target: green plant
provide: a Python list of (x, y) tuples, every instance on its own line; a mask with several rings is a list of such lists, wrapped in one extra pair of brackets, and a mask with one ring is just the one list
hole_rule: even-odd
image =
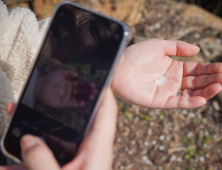
[(123, 108), (124, 104), (123, 106), (123, 103), (119, 103), (118, 106), (118, 108), (119, 110)]
[(160, 112), (158, 116), (160, 119), (163, 115), (164, 116), (162, 112)]
[(188, 145), (192, 144), (192, 139), (190, 138), (186, 138), (186, 137), (182, 139), (182, 142), (187, 145)]
[(145, 120), (149, 121), (150, 119), (150, 117), (146, 115), (144, 116), (144, 120)]
[(188, 149), (185, 149), (185, 153), (184, 158), (185, 160), (189, 160), (190, 158), (194, 157), (196, 153), (194, 149), (190, 148), (186, 148)]
[(124, 113), (128, 119), (131, 119), (131, 114), (127, 111), (129, 110), (124, 110)]

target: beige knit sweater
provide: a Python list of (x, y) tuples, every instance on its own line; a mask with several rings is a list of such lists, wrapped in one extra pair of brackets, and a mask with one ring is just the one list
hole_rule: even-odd
[(0, 137), (1, 137), (8, 123), (9, 119), (5, 110), (5, 107), (8, 102), (16, 102), (20, 94), (26, 78), (29, 72), (32, 65), (45, 31), (49, 22), (50, 18), (43, 20), (38, 22), (35, 15), (31, 10), (24, 8), (15, 8), (8, 12), (6, 5), (0, 0)]

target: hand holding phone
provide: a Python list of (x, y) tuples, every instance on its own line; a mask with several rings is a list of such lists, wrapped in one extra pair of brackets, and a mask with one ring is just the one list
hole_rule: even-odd
[[(36, 136), (46, 143), (53, 153), (58, 162), (61, 166), (69, 162), (75, 157), (85, 135), (88, 133), (101, 102), (103, 99), (103, 95), (110, 83), (115, 66), (129, 39), (129, 29), (127, 25), (120, 21), (114, 19), (71, 2), (66, 2), (60, 4), (57, 8), (38, 54), (36, 62), (24, 88), (23, 92), (14, 110), (10, 125), (6, 133), (3, 137), (1, 145), (4, 153), (18, 163), (22, 163), (20, 141), (23, 135), (30, 134)], [(62, 147), (64, 143), (69, 143), (71, 147), (65, 148)]]
[[(91, 130), (83, 141), (81, 145), (78, 153), (76, 157), (64, 166), (62, 168), (63, 170), (84, 168), (85, 170), (89, 169), (89, 170), (93, 169), (102, 170), (111, 168), (113, 147), (113, 143), (115, 132), (116, 121), (117, 115), (117, 107), (115, 99), (110, 89), (107, 89), (106, 93), (96, 116), (95, 121)], [(39, 138), (29, 135), (22, 139), (22, 145), (23, 155), (24, 161), (26, 168), (25, 168), (21, 165), (7, 167), (7, 170), (12, 170), (16, 168), (16, 170), (24, 170), (27, 168), (29, 170), (34, 170), (51, 169), (55, 170), (60, 168), (56, 160), (52, 154), (50, 150)], [(63, 150), (70, 149), (70, 155), (73, 147), (74, 149), (73, 143), (69, 143), (69, 144), (64, 141), (60, 141), (55, 139), (50, 139), (55, 141)], [(12, 105), (7, 110), (9, 114), (12, 112)], [(34, 162), (32, 157), (36, 157)], [(87, 161), (84, 159), (87, 158)]]

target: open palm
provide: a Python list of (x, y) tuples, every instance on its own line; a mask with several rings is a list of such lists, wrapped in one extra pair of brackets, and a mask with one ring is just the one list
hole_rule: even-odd
[[(199, 52), (199, 48), (193, 45), (180, 41), (171, 41), (155, 39), (151, 39), (131, 46), (126, 49), (116, 69), (112, 83), (112, 88), (117, 97), (121, 98), (131, 103), (152, 108), (194, 108), (205, 104), (207, 99), (212, 97), (221, 91), (222, 77), (222, 63), (205, 64), (189, 62), (183, 62), (174, 60), (167, 55), (186, 57), (195, 55)], [(161, 77), (167, 78), (167, 82), (161, 86), (155, 85), (155, 80)], [(182, 95), (177, 97), (178, 91), (182, 91)]]

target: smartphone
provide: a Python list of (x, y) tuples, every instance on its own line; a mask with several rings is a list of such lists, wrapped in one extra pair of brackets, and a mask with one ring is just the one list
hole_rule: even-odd
[(3, 153), (18, 163), (22, 163), (20, 140), (23, 135), (28, 134), (35, 135), (45, 142), (52, 151), (55, 157), (61, 166), (72, 160), (75, 156), (83, 138), (90, 129), (92, 123), (106, 89), (110, 84), (111, 78), (118, 60), (129, 40), (130, 34), (129, 27), (123, 22), (79, 5), (75, 3), (66, 1), (61, 3), (57, 6), (46, 34), (39, 51), (34, 65), (18, 102), (14, 109), (12, 118), (9, 126), (1, 141), (1, 145)]

